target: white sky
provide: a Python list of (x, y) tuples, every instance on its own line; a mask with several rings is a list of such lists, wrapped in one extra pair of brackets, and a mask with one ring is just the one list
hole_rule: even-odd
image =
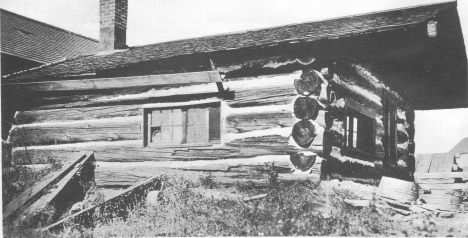
[[(440, 2), (445, 0), (316, 0), (169, 0), (129, 0), (129, 8), (127, 38), (127, 45), (132, 46), (216, 34), (305, 22), (376, 11)], [(0, 7), (7, 10), (96, 39), (99, 39), (99, 0), (0, 0)], [(446, 152), (464, 137), (468, 137), (468, 109), (428, 111), (417, 111), (416, 116), (416, 153)], [(458, 9), (465, 38), (465, 45), (468, 45), (468, 0), (458, 0)]]

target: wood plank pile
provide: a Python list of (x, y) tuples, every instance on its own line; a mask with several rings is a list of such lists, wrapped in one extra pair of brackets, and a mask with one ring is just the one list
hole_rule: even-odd
[(466, 204), (466, 193), (468, 190), (468, 153), (459, 153), (455, 154), (451, 153), (437, 153), (435, 154), (421, 154), (416, 157), (415, 173), (414, 174), (415, 181), (418, 185), (418, 189), (419, 199), (431, 208), (449, 211), (457, 211), (464, 201)]
[[(374, 206), (377, 208), (388, 208), (393, 210), (398, 213), (407, 220), (412, 219), (413, 215), (420, 213), (427, 213), (446, 218), (453, 217), (456, 212), (461, 210), (459, 209), (464, 198), (466, 201), (466, 195), (463, 197), (461, 192), (457, 194), (458, 189), (449, 188), (444, 190), (441, 187), (436, 189), (428, 191), (433, 193), (418, 194), (418, 190), (425, 192), (426, 190), (422, 188), (416, 183), (383, 176), (376, 193), (376, 200), (351, 200), (345, 199), (345, 203), (355, 207), (365, 207)], [(459, 187), (466, 192), (467, 188), (466, 183), (452, 183)], [(422, 177), (425, 178), (438, 178), (435, 176)], [(459, 177), (458, 174), (452, 177)], [(466, 175), (463, 176), (466, 182)], [(441, 173), (431, 173), (438, 175)], [(457, 172), (452, 173), (457, 174)]]
[(66, 160), (62, 163), (62, 168), (47, 175), (33, 186), (25, 191), (14, 200), (7, 205), (3, 213), (3, 223), (9, 227), (12, 225), (16, 228), (21, 225), (26, 225), (30, 227), (41, 226), (52, 220), (56, 219), (63, 214), (66, 213), (76, 200), (85, 197), (86, 187), (82, 185), (89, 183), (94, 177), (95, 162), (94, 153), (89, 151), (74, 153)]

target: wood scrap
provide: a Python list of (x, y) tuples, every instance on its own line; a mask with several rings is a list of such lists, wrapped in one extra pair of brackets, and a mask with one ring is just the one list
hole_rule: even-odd
[[(29, 226), (35, 226), (36, 220), (38, 219), (32, 219), (37, 216), (40, 216), (42, 212), (47, 206), (51, 206), (55, 208), (64, 206), (64, 204), (53, 204), (58, 201), (64, 203), (68, 201), (62, 201), (70, 199), (60, 199), (59, 196), (64, 194), (62, 193), (72, 192), (74, 191), (67, 191), (65, 188), (73, 183), (74, 178), (79, 180), (78, 183), (82, 182), (86, 182), (94, 177), (94, 165), (93, 161), (95, 161), (93, 152), (87, 152), (85, 158), (75, 165), (73, 169), (56, 184), (50, 190), (47, 194), (43, 196), (34, 203), (28, 208), (19, 216), (17, 220), (18, 224), (23, 224), (21, 223), (28, 221)], [(90, 165), (85, 169), (89, 171), (83, 171), (86, 164)], [(84, 188), (81, 187), (82, 192), (84, 197)], [(77, 188), (71, 188), (67, 190), (74, 190)], [(93, 173), (92, 175), (89, 173)]]
[(53, 184), (57, 182), (61, 179), (74, 168), (74, 166), (84, 159), (92, 155), (92, 152), (86, 151), (88, 152), (79, 152), (72, 154), (69, 158), (63, 165), (61, 170), (51, 173), (32, 187), (23, 192), (20, 196), (7, 205), (3, 213), (3, 219), (4, 223), (7, 222), (12, 221), (13, 218), (42, 196), (42, 192), (48, 187)]
[(46, 227), (41, 230), (43, 232), (47, 231), (52, 232), (59, 231), (66, 227), (66, 222), (69, 221), (80, 224), (86, 227), (93, 227), (96, 221), (104, 222), (117, 217), (126, 217), (128, 213), (128, 210), (132, 208), (146, 198), (148, 192), (160, 189), (162, 185), (160, 179), (159, 175), (150, 178), (138, 183), (119, 194), (114, 196), (99, 204), (85, 209), (79, 212), (65, 218), (51, 225)]

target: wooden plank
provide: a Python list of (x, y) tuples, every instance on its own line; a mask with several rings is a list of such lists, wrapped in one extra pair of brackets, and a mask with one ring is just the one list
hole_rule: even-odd
[(431, 168), (432, 156), (434, 155), (430, 154), (421, 154), (417, 156), (420, 164), (420, 167), (414, 172), (419, 173), (428, 173), (430, 166)]
[(443, 190), (458, 189), (465, 190), (463, 189), (468, 189), (468, 183), (455, 183), (451, 184), (417, 184), (423, 189), (428, 189)]
[(223, 82), (218, 71), (206, 71), (204, 72), (197, 72), (174, 74), (151, 75), (143, 76), (109, 78), (71, 80), (34, 82), (28, 83), (20, 83), (4, 84), (4, 87), (16, 90), (35, 92), (66, 91), (91, 90), (116, 89), (143, 86), (156, 86), (181, 84), (206, 83)]
[(40, 211), (45, 208), (52, 203), (61, 192), (64, 191), (65, 187), (70, 184), (70, 182), (75, 176), (79, 176), (77, 172), (81, 171), (83, 167), (86, 163), (93, 162), (90, 160), (95, 160), (93, 152), (87, 152), (86, 157), (73, 167), (73, 169), (57, 183), (54, 186), (47, 194), (43, 196), (28, 208), (18, 217), (17, 221), (21, 224), (36, 215), (35, 212)]
[(454, 157), (455, 158), (453, 153), (446, 153), (444, 162), (443, 167), (441, 172), (451, 172), (453, 167), (455, 161)]
[(9, 204), (6, 207), (3, 212), (3, 221), (8, 221), (20, 211), (37, 200), (41, 195), (45, 188), (51, 184), (55, 183), (61, 179), (69, 172), (73, 169), (73, 167), (88, 156), (92, 154), (92, 152), (77, 152), (70, 156), (66, 163), (62, 165), (62, 169), (58, 171), (52, 173), (48, 175), (32, 187), (25, 191)]
[(219, 107), (210, 107), (209, 110), (209, 140), (212, 141), (216, 141), (221, 139), (221, 108)]
[(159, 103), (145, 104), (140, 107), (144, 108), (148, 108), (161, 109), (168, 108), (172, 109), (177, 108), (182, 108), (187, 107), (192, 108), (196, 106), (199, 107), (204, 106), (215, 105), (219, 105), (220, 101), (219, 99), (214, 98), (210, 98), (210, 99), (195, 101), (174, 102), (168, 103)]
[(12, 127), (9, 138), (9, 142), (31, 145), (84, 142), (91, 141), (106, 141), (129, 140), (142, 140), (141, 127), (141, 116), (136, 117), (118, 118), (72, 122), (56, 123), (46, 123), (17, 126)]
[(197, 124), (195, 128), (195, 132), (196, 140), (197, 143), (205, 143), (209, 142), (209, 113), (208, 108), (203, 108), (205, 109), (197, 109)]
[(445, 172), (443, 170), (443, 165), (445, 158), (445, 154), (441, 153), (435, 153), (432, 158), (432, 161), (431, 166), (429, 170), (429, 173), (441, 172)]
[(121, 212), (132, 208), (146, 198), (146, 196), (149, 191), (160, 190), (162, 185), (158, 175), (145, 180), (132, 186), (121, 193), (112, 197), (101, 203), (88, 208), (63, 219), (49, 226), (42, 229), (42, 231), (55, 231), (63, 229), (64, 227), (63, 223), (71, 220), (77, 222), (82, 225), (89, 227), (93, 225), (95, 220), (94, 213), (97, 211), (101, 212), (102, 216), (98, 218), (102, 222), (104, 222), (117, 217), (125, 216), (126, 212)]
[(468, 180), (468, 172), (440, 172), (436, 173), (415, 173), (414, 176), (415, 178), (424, 179), (440, 178), (443, 179), (454, 178), (458, 178), (464, 180)]

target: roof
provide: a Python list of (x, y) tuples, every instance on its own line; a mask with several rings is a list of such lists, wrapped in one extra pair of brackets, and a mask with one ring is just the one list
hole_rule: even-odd
[(450, 153), (468, 153), (468, 137), (463, 139), (448, 152)]
[(93, 39), (38, 21), (14, 13), (0, 8), (1, 22), (1, 52), (11, 55), (41, 63), (50, 63), (67, 58), (74, 58), (79, 56), (93, 54), (99, 51), (100, 46), (98, 40)]
[(289, 25), (278, 27), (220, 35), (174, 41), (142, 46), (133, 47), (125, 51), (104, 55), (85, 56), (29, 71), (4, 77), (15, 81), (23, 79), (35, 79), (47, 77), (60, 77), (72, 75), (95, 73), (100, 70), (107, 70), (160, 59), (184, 55), (240, 49), (244, 48), (266, 46), (297, 41), (308, 42), (327, 39), (332, 39), (361, 34), (400, 29), (420, 24), (433, 17), (439, 12), (456, 5), (456, 1), (429, 5), (365, 14), (320, 21)]

